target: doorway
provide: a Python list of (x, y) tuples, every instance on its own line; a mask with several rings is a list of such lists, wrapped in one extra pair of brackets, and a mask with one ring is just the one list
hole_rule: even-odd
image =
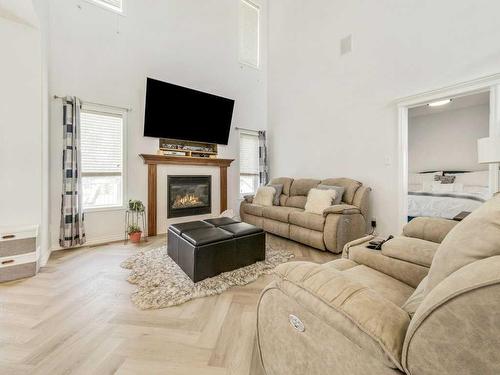
[(481, 165), (477, 163), (477, 138), (500, 135), (500, 75), (488, 77), (416, 95), (398, 100), (399, 120), (399, 208), (400, 229), (415, 216), (434, 216), (450, 218), (458, 210), (469, 212), (499, 190), (499, 164)]

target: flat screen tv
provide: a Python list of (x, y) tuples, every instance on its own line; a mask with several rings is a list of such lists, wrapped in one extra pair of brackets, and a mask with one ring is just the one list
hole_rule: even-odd
[(198, 91), (184, 87), (148, 78), (147, 83), (144, 130), (144, 136), (160, 138), (168, 138), (187, 141), (194, 141), (227, 145), (230, 131), (234, 104), (234, 100)]

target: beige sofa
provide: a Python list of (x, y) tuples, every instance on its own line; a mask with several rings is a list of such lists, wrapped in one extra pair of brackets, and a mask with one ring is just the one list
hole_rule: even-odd
[(405, 227), (403, 235), (386, 243), (381, 252), (365, 248), (366, 243), (352, 243), (347, 245), (342, 258), (322, 265), (305, 262), (291, 262), (277, 267), (277, 280), (263, 290), (258, 307), (257, 338), (259, 354), (255, 357), (267, 375), (353, 375), (406, 374), (419, 375), (472, 374), (491, 375), (500, 373), (500, 196), (487, 202), (459, 224), (443, 219), (416, 219)]
[[(252, 197), (247, 197), (240, 205), (240, 217), (244, 221), (262, 228), (267, 232), (296, 241), (321, 250), (328, 250), (335, 253), (340, 253), (347, 242), (365, 235), (367, 228), (367, 221), (370, 188), (364, 187), (360, 182), (346, 178), (333, 178), (324, 180), (310, 179), (295, 179), (283, 177), (271, 180), (271, 184), (283, 184), (283, 192), (280, 197), (280, 205), (269, 207), (260, 206), (252, 203)], [(308, 191), (320, 184), (340, 186), (345, 189), (342, 199), (342, 204), (330, 206), (322, 215), (304, 212)]]

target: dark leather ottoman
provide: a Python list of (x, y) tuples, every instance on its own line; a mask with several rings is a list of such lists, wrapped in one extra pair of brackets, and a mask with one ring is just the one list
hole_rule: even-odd
[[(242, 223), (230, 220), (213, 221), (214, 225), (206, 221), (191, 222), (171, 225), (168, 230), (168, 254), (191, 279), (195, 282), (246, 266), (265, 259), (265, 234), (263, 230), (247, 223)], [(218, 223), (222, 226), (217, 227)]]

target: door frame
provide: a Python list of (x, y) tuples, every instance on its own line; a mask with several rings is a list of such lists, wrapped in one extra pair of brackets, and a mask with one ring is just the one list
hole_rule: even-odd
[[(407, 223), (408, 209), (408, 110), (432, 102), (447, 98), (464, 96), (490, 91), (490, 105), (489, 136), (500, 136), (500, 73), (491, 75), (437, 89), (401, 98), (395, 101), (398, 109), (398, 211), (399, 215), (398, 219), (399, 229), (402, 230), (403, 226)], [(489, 183), (490, 193), (492, 194), (500, 190), (499, 181), (499, 171), (500, 163), (489, 164)]]

